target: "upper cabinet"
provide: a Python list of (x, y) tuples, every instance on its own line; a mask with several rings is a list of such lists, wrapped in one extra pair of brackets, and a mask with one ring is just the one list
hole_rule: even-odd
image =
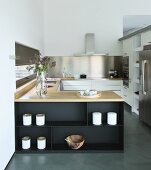
[(140, 35), (143, 35), (141, 37), (142, 47), (145, 45), (147, 45), (151, 43), (151, 30), (147, 30), (149, 31), (144, 32)]
[(128, 39), (123, 40), (123, 56), (131, 55), (133, 50), (133, 39), (132, 38), (128, 38)]

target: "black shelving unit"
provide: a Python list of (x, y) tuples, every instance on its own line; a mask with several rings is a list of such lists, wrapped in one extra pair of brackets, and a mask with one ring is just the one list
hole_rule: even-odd
[[(115, 152), (119, 152), (124, 150), (124, 145), (123, 141), (124, 135), (124, 123), (123, 106), (123, 102), (60, 102), (56, 103), (52, 102), (15, 102), (15, 118), (16, 152), (23, 153), (32, 153), (63, 152)], [(82, 135), (85, 139), (84, 145), (78, 150), (73, 150), (69, 148), (65, 140), (66, 137), (72, 134), (78, 134)], [(92, 123), (92, 112), (102, 112), (102, 125), (98, 126), (94, 126)], [(117, 125), (107, 125), (107, 112), (117, 112)], [(46, 149), (42, 150), (37, 149), (37, 145), (36, 140), (38, 136), (45, 136), (47, 140)], [(23, 150), (21, 145), (22, 141), (21, 142), (23, 136), (30, 136), (31, 140), (31, 148), (27, 150)], [(35, 122), (36, 122), (36, 114), (41, 113), (45, 114), (46, 122), (44, 126), (37, 126)], [(28, 126), (23, 126), (23, 113), (32, 113), (32, 125)]]

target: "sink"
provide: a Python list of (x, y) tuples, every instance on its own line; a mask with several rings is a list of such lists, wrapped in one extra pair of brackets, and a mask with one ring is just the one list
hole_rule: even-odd
[(48, 85), (47, 88), (55, 87), (53, 85)]
[(58, 81), (47, 80), (47, 83), (50, 84), (56, 84), (57, 82)]

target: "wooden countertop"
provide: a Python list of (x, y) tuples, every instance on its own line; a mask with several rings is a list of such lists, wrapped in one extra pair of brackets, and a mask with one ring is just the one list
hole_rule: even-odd
[(124, 100), (119, 96), (115, 93), (111, 91), (103, 91), (101, 92), (101, 96), (98, 98), (92, 98), (94, 99), (86, 98), (82, 98), (77, 95), (77, 92), (74, 91), (70, 92), (60, 91), (56, 91), (48, 90), (48, 94), (44, 97), (40, 97), (36, 95), (36, 92), (34, 87), (32, 90), (31, 90), (27, 93), (21, 97), (17, 99), (15, 99), (15, 102), (123, 102)]

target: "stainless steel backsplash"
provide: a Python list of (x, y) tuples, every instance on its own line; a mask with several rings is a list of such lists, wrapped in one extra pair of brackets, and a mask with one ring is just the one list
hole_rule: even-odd
[(48, 74), (49, 77), (63, 77), (63, 73), (65, 70), (65, 73), (69, 76), (78, 76), (81, 74), (86, 74), (88, 78), (89, 77), (98, 78), (102, 78), (109, 77), (109, 73), (108, 75), (109, 70), (117, 70), (118, 72), (118, 76), (121, 77), (122, 77), (122, 56), (84, 56), (78, 57), (70, 56), (72, 57), (61, 56), (57, 56), (55, 57), (51, 56), (53, 62), (54, 59), (56, 61), (56, 65), (54, 68), (50, 68)]

